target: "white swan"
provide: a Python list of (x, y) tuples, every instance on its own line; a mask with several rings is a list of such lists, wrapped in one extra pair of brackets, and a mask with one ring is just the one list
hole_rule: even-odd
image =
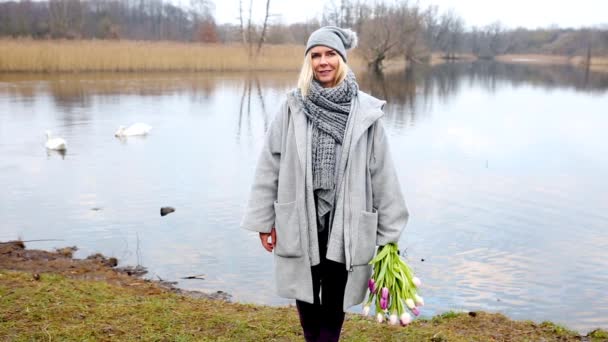
[(147, 135), (151, 129), (151, 126), (148, 125), (143, 123), (136, 123), (126, 128), (124, 126), (120, 126), (116, 132), (115, 131), (115, 136), (118, 137), (134, 136)]
[(46, 132), (47, 140), (45, 145), (47, 149), (60, 151), (64, 151), (68, 148), (67, 147), (66, 141), (62, 138), (58, 137), (51, 138), (51, 133), (48, 129)]

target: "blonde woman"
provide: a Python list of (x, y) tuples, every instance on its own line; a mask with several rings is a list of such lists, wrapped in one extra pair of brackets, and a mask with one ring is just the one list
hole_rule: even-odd
[(268, 252), (274, 252), (277, 291), (280, 296), (295, 299), (306, 341), (339, 341), (345, 310), (363, 302), (371, 269), (368, 263), (374, 255), (376, 247), (392, 242), (397, 242), (408, 218), (408, 214), (390, 154), (385, 130), (381, 120), (384, 102), (360, 91), (355, 76), (347, 64), (347, 50), (357, 45), (357, 36), (352, 30), (335, 27), (323, 27), (312, 33), (308, 40), (297, 89), (289, 93), (267, 132), (263, 149), (259, 158), (247, 208), (241, 226), (259, 233), (262, 245)]

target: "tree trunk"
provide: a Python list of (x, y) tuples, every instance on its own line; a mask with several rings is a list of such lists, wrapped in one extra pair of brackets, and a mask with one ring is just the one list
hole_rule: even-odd
[(368, 67), (377, 73), (382, 73), (383, 63), (384, 58), (385, 60), (385, 56), (383, 54), (376, 56), (369, 64), (368, 62)]
[(261, 35), (258, 44), (256, 54), (256, 59), (259, 54), (263, 44), (264, 43), (267, 30), (267, 27), (269, 15), (269, 10), (270, 0), (267, 0), (266, 5), (266, 12)]

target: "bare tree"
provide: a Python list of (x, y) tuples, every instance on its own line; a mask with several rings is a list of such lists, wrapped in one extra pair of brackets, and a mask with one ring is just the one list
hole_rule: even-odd
[(379, 2), (373, 7), (362, 6), (358, 12), (361, 17), (358, 18), (359, 26), (359, 48), (369, 67), (376, 71), (381, 71), (383, 67), (383, 62), (388, 58), (395, 57), (398, 53), (398, 47), (400, 37), (399, 33), (396, 29), (399, 25), (399, 19), (393, 8)]
[(435, 38), (438, 47), (444, 54), (444, 58), (449, 59), (456, 59), (456, 52), (460, 51), (463, 40), (464, 28), (464, 21), (452, 11), (449, 11), (440, 16), (438, 30)]
[(240, 28), (243, 45), (247, 47), (248, 51), (248, 56), (251, 60), (257, 58), (266, 39), (266, 36), (268, 29), (270, 14), (270, 0), (266, 0), (265, 15), (260, 35), (257, 44), (257, 49), (254, 56), (254, 46), (256, 45), (254, 41), (254, 34), (256, 29), (253, 23), (253, 0), (250, 0), (249, 5), (247, 23), (247, 28), (244, 27), (242, 0), (239, 0), (239, 16)]
[(248, 53), (249, 58), (253, 57), (252, 56), (253, 46), (252, 33), (253, 35), (252, 15), (253, 4), (253, 0), (250, 0), (249, 9), (249, 14), (247, 32)]
[(80, 38), (83, 25), (83, 7), (80, 0), (50, 0), (49, 3), (50, 25), (51, 34), (55, 37)]
[(469, 33), (470, 37), (469, 37), (472, 53), (476, 55), (478, 58), (489, 59), (495, 58), (494, 56), (506, 53), (511, 48), (511, 36), (508, 35), (500, 22), (494, 22), (480, 29), (475, 28)]
[(419, 38), (422, 34), (423, 16), (418, 5), (410, 6), (407, 1), (401, 1), (392, 5), (378, 3), (372, 7), (361, 5), (355, 9), (355, 26), (360, 35), (360, 49), (370, 68), (381, 72), (385, 60), (402, 55), (409, 61), (417, 61), (416, 55), (419, 48)]
[(407, 63), (415, 62), (418, 63), (420, 62), (418, 57), (419, 51), (424, 50), (420, 43), (423, 39), (422, 35), (423, 25), (423, 14), (419, 6), (416, 4), (410, 6), (407, 0), (401, 2), (398, 6), (398, 11), (397, 15), (401, 18), (400, 33), (401, 36), (400, 51), (403, 55)]
[(242, 35), (242, 41), (243, 45), (246, 45), (247, 44), (247, 40), (244, 27), (243, 15), (243, 11), (242, 2), (244, 0), (239, 0), (239, 18), (241, 37)]
[(271, 0), (267, 0), (266, 3), (265, 17), (264, 19), (263, 26), (260, 38), (258, 42), (256, 56), (258, 56), (261, 50), (262, 46), (265, 41), (267, 32), (269, 15), (270, 1)]

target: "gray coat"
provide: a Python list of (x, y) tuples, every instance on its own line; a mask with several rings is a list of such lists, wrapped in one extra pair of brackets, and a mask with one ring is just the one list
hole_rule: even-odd
[[(372, 269), (368, 263), (374, 256), (376, 246), (397, 242), (408, 219), (408, 213), (390, 154), (385, 129), (380, 119), (383, 114), (382, 109), (384, 102), (360, 91), (354, 99), (346, 131), (337, 173), (335, 210), (332, 230), (343, 231), (345, 266), (349, 271), (344, 300), (344, 310), (363, 301)], [(279, 296), (313, 303), (310, 245), (317, 243), (317, 235), (308, 233), (316, 230), (315, 206), (312, 185), (310, 144), (312, 127), (292, 93), (288, 93), (286, 100), (270, 126), (257, 166), (248, 205), (241, 226), (252, 231), (268, 233), (275, 227), (277, 239), (274, 251), (276, 283)]]

